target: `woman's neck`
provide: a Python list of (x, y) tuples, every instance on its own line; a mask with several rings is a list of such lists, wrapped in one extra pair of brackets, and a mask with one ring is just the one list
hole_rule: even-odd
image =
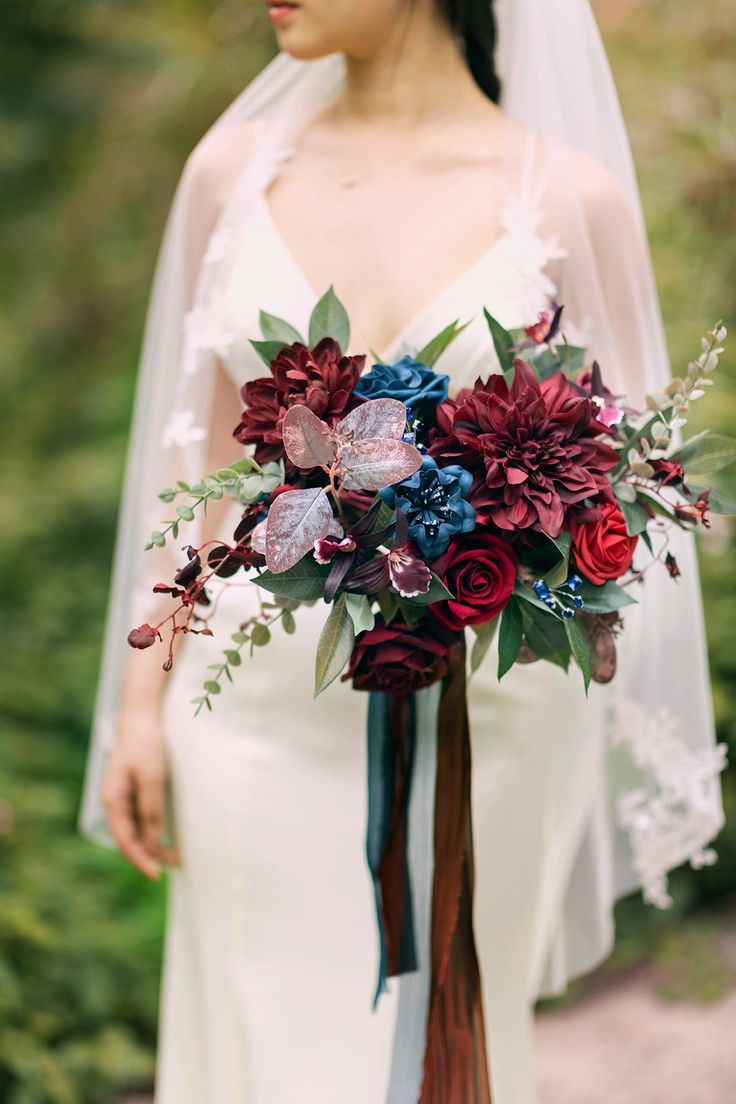
[(432, 4), (412, 9), (407, 23), (397, 23), (390, 40), (377, 49), (363, 56), (345, 54), (346, 74), (344, 86), (333, 106), (335, 119), (346, 123), (416, 128), (418, 124), (435, 122), (460, 115), (476, 107), (488, 107), (489, 101), (475, 83), (457, 42), (445, 22), (433, 13)]

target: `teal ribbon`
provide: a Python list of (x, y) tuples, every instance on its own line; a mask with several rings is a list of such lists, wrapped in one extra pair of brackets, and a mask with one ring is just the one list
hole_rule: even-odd
[[(386, 991), (389, 968), (381, 884), (379, 878), (379, 868), (388, 842), (396, 785), (395, 735), (391, 732), (389, 695), (372, 691), (369, 696), (368, 717), (368, 820), (366, 838), (366, 855), (373, 883), (379, 938), (379, 962), (377, 983), (373, 1004), (374, 1010), (381, 994)], [(399, 944), (398, 973), (403, 974), (416, 969), (416, 955), (413, 925), (413, 902), (409, 872), (407, 816), (411, 789), (416, 731), (416, 713), (414, 697), (412, 695), (409, 712), (408, 751), (402, 813), (405, 823), (403, 865), (403, 899), (402, 926)]]

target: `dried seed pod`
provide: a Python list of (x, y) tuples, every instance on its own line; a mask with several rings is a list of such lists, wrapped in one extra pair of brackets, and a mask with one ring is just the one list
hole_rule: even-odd
[(610, 682), (616, 673), (617, 659), (615, 640), (623, 624), (618, 613), (614, 611), (606, 614), (581, 614), (581, 621), (590, 641), (591, 649), (591, 677), (593, 681), (603, 684)]
[(520, 650), (515, 663), (526, 664), (535, 662), (539, 660), (539, 656), (531, 650), (525, 638), (522, 642)]

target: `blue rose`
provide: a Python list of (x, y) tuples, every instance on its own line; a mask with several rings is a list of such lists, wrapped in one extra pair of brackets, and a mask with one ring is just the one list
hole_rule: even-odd
[(425, 455), (420, 469), (404, 481), (379, 491), (379, 495), (390, 507), (400, 509), (407, 517), (409, 536), (418, 546), (424, 558), (431, 561), (445, 552), (453, 536), (473, 531), (476, 523), (476, 510), (464, 499), (472, 484), (472, 475), (461, 467), (454, 465), (439, 469), (434, 458)]
[(396, 399), (411, 407), (428, 406), (435, 406), (446, 399), (448, 394), (449, 380), (448, 376), (435, 373), (432, 369), (406, 354), (394, 364), (377, 363), (373, 365), (370, 371), (360, 376), (354, 389), (355, 393), (367, 399), (391, 398)]

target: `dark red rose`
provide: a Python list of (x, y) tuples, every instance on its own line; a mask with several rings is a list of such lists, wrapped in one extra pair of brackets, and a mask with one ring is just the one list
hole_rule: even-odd
[(600, 518), (575, 525), (572, 546), (572, 551), (579, 570), (590, 582), (599, 585), (623, 575), (631, 565), (638, 538), (628, 536), (624, 516), (616, 503), (604, 503), (600, 508)]
[(399, 694), (417, 691), (443, 678), (462, 661), (462, 642), (458, 634), (449, 630), (429, 615), (414, 629), (397, 618), (387, 626), (380, 618), (372, 629), (361, 634), (356, 640), (348, 669), (342, 677), (343, 681), (352, 678), (354, 689)]
[(147, 623), (145, 623), (140, 626), (131, 630), (128, 635), (127, 640), (130, 646), (137, 649), (144, 649), (153, 645), (159, 637), (158, 631)]
[(255, 458), (260, 462), (279, 459), (284, 456), (282, 429), (283, 418), (290, 406), (297, 404), (305, 405), (319, 417), (332, 424), (365, 400), (354, 394), (354, 387), (365, 364), (365, 355), (344, 356), (338, 343), (330, 338), (324, 338), (311, 350), (299, 342), (283, 348), (270, 365), (271, 375), (248, 382), (240, 389), (245, 406), (241, 421), (234, 431), (235, 438), (245, 444), (255, 444)]
[(467, 389), (437, 408), (437, 426), (431, 434), (430, 454), (442, 465), (459, 464), (474, 474), (474, 483), (468, 496), (482, 524), (490, 522), (502, 530), (514, 531), (533, 529), (556, 537), (562, 531), (568, 511), (577, 504), (604, 491), (609, 483), (605, 474), (618, 464), (618, 454), (598, 437), (607, 429), (596, 417), (597, 407), (591, 399), (578, 393), (560, 371), (540, 383), (529, 365), (517, 358), (513, 385), (510, 389), (501, 375), (493, 375), (485, 382), (479, 379), (472, 390)]
[(488, 534), (479, 533), (452, 541), (446, 553), (432, 566), (455, 598), (433, 604), (432, 612), (448, 628), (456, 630), (486, 621), (499, 613), (505, 606), (514, 589), (516, 577), (517, 557), (513, 549), (501, 538)]

